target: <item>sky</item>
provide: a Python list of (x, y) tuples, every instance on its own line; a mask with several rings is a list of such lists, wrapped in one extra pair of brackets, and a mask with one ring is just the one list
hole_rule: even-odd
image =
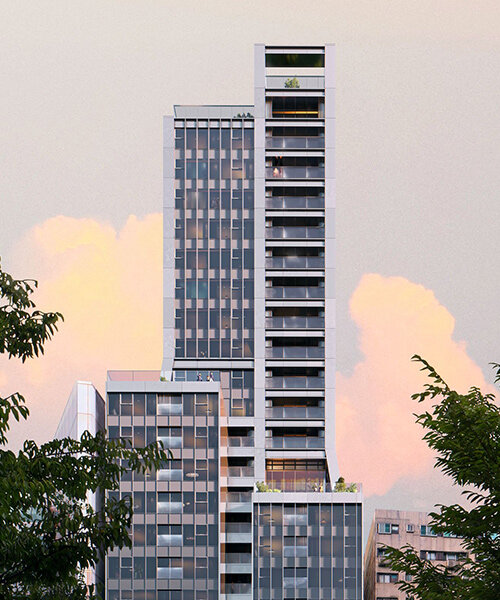
[(460, 391), (477, 384), (491, 391), (492, 373), (488, 362), (500, 362), (498, 303), (500, 285), (495, 274), (500, 248), (500, 5), (497, 1), (439, 0), (400, 1), (320, 0), (298, 1), (171, 0), (0, 0), (0, 134), (0, 253), (3, 267), (18, 277), (36, 277), (41, 285), (36, 297), (42, 309), (62, 311), (66, 320), (42, 358), (24, 365), (0, 358), (0, 394), (21, 390), (29, 399), (31, 420), (11, 430), (10, 441), (15, 448), (28, 436), (42, 442), (53, 436), (74, 380), (90, 380), (103, 392), (106, 369), (158, 369), (161, 362), (162, 115), (173, 113), (173, 104), (241, 104), (253, 102), (253, 44), (336, 44), (337, 326), (337, 452), (345, 480), (363, 481), (368, 525), (373, 507), (425, 510), (457, 498), (457, 492), (433, 467), (434, 459), (422, 441), (410, 395), (419, 390), (424, 380), (410, 357), (421, 353)]

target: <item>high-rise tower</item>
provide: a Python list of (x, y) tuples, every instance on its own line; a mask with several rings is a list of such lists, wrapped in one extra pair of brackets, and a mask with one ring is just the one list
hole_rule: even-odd
[(173, 452), (175, 458), (145, 481), (124, 481), (122, 492), (136, 495), (139, 511), (134, 517), (134, 551), (110, 555), (109, 598), (142, 598), (162, 600), (241, 600), (361, 598), (361, 497), (358, 487), (332, 486), (339, 476), (335, 452), (335, 438), (334, 141), (334, 46), (286, 47), (255, 46), (255, 100), (252, 106), (175, 106), (175, 115), (164, 119), (164, 358), (161, 373), (110, 373), (108, 385), (109, 429), (115, 435), (129, 434), (138, 443), (161, 438)]

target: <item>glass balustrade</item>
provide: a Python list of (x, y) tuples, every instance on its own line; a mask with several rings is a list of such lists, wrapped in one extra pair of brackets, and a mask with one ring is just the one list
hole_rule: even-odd
[(266, 148), (271, 149), (323, 149), (325, 146), (325, 138), (318, 136), (268, 136), (266, 139)]
[(324, 358), (324, 347), (316, 346), (277, 346), (275, 347), (267, 347), (265, 354), (266, 358), (285, 359), (315, 359)]
[(244, 523), (226, 523), (224, 530), (226, 534), (252, 533), (252, 524), (246, 522)]
[(287, 577), (283, 577), (283, 587), (286, 589), (307, 589), (307, 577), (293, 577), (295, 578)]
[(182, 546), (183, 542), (183, 538), (182, 534), (176, 535), (178, 534), (158, 534), (157, 540), (158, 546)]
[(281, 418), (292, 419), (301, 419), (324, 418), (324, 407), (317, 407), (313, 406), (309, 407), (293, 406), (280, 406), (278, 407), (271, 407), (266, 409), (266, 418), (272, 418), (277, 419)]
[(221, 502), (230, 503), (247, 503), (251, 502), (252, 498), (252, 492), (221, 492)]
[[(316, 268), (324, 268), (325, 264), (325, 259), (321, 256), (274, 256), (266, 258), (266, 267), (269, 268), (301, 269)], [(316, 236), (308, 236), (312, 238)], [(324, 228), (323, 233), (324, 235)]]
[(271, 209), (323, 209), (325, 205), (324, 196), (266, 196), (266, 208)]
[(289, 329), (323, 328), (325, 324), (324, 317), (305, 317), (293, 316), (291, 317), (270, 317), (266, 318), (266, 328)]
[(183, 567), (157, 567), (157, 575), (158, 579), (183, 579)]
[(254, 438), (246, 436), (230, 436), (226, 438), (222, 438), (222, 445), (225, 445), (229, 447), (254, 447)]
[(274, 167), (266, 167), (266, 178), (270, 179), (274, 178), (289, 179), (324, 179), (324, 167), (288, 166), (276, 166)]
[(325, 291), (324, 287), (314, 286), (309, 287), (299, 286), (275, 286), (266, 288), (266, 298), (271, 299), (309, 299), (307, 298), (315, 299), (321, 299), (325, 297)]
[[(325, 80), (324, 76), (306, 75), (294, 76), (297, 81), (299, 89), (315, 89), (320, 90), (324, 89), (325, 84)], [(266, 78), (266, 87), (272, 89), (288, 89), (289, 87), (290, 76), (276, 75), (268, 75)], [(292, 87), (291, 92), (295, 91)]]
[(290, 557), (307, 557), (308, 550), (307, 546), (284, 546), (283, 550), (283, 554), (285, 558)]
[(246, 582), (240, 583), (238, 582), (234, 583), (228, 582), (224, 582), (226, 583), (222, 583), (222, 593), (227, 595), (238, 594), (250, 594), (252, 591), (252, 587), (251, 583), (244, 583)]
[(157, 408), (158, 415), (182, 415), (182, 406), (181, 402), (177, 403), (158, 403)]
[(160, 481), (182, 481), (183, 473), (181, 469), (162, 469), (157, 472), (157, 479)]
[(323, 377), (290, 376), (281, 377), (277, 376), (275, 377), (266, 377), (266, 387), (276, 389), (301, 389), (320, 388), (324, 388), (325, 381)]
[(254, 477), (254, 466), (243, 467), (237, 466), (231, 467), (221, 467), (221, 476), (230, 477)]
[(292, 436), (278, 437), (274, 436), (266, 439), (266, 448), (279, 449), (303, 449), (324, 448), (324, 438), (317, 437), (297, 436)]
[(162, 436), (159, 435), (157, 439), (162, 442), (163, 442), (164, 447), (167, 449), (182, 448), (182, 437), (178, 437)]
[(305, 227), (293, 226), (280, 226), (276, 227), (266, 227), (266, 239), (321, 239), (325, 237), (325, 231), (324, 227), (318, 226)]
[(222, 555), (222, 562), (226, 564), (236, 564), (238, 563), (243, 564), (247, 564), (251, 563), (251, 553), (226, 553)]

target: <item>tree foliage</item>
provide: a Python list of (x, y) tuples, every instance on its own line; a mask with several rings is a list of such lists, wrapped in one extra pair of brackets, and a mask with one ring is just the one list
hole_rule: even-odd
[[(94, 436), (86, 431), (78, 441), (68, 438), (39, 445), (29, 440), (24, 443), (22, 450), (16, 453), (6, 448), (9, 419), (27, 419), (29, 412), (23, 396), (16, 391), (0, 399), (0, 600), (15, 600), (28, 598), (35, 600), (81, 599), (100, 596), (98, 589), (88, 589), (81, 571), (87, 567), (94, 567), (101, 556), (114, 547), (132, 546), (129, 532), (134, 507), (129, 496), (120, 499), (105, 496), (105, 492), (118, 490), (121, 475), (129, 469), (139, 472), (154, 472), (170, 455), (161, 444), (152, 444), (144, 448), (133, 448), (126, 439), (108, 440), (102, 431)], [(0, 353), (25, 361), (43, 353), (44, 345), (54, 334), (63, 316), (59, 313), (38, 311), (31, 297), (37, 285), (33, 280), (16, 280), (0, 269)]]
[[(424, 438), (430, 448), (437, 453), (436, 466), (453, 479), (454, 483), (462, 488), (466, 507), (456, 504), (448, 506), (437, 504), (438, 511), (431, 513), (431, 526), (436, 534), (451, 535), (463, 538), (463, 545), (470, 555), (467, 560), (454, 566), (438, 565), (418, 557), (410, 545), (400, 550), (389, 548), (387, 556), (393, 570), (412, 575), (412, 582), (400, 582), (399, 587), (411, 598), (422, 600), (498, 600), (500, 595), (500, 409), (493, 394), (483, 394), (479, 388), (473, 386), (465, 395), (452, 390), (429, 363), (417, 355), (412, 358), (423, 366), (421, 370), (426, 371), (431, 382), (425, 385), (423, 391), (411, 397), (418, 402), (430, 400), (435, 402), (430, 410), (416, 415), (416, 422), (426, 430)], [(497, 384), (500, 380), (500, 365), (494, 364)]]

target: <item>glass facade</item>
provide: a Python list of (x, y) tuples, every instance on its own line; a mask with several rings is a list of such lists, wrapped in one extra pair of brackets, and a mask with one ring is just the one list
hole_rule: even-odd
[(175, 120), (175, 358), (252, 358), (254, 351), (253, 299), (254, 295), (254, 137), (253, 120)]
[(302, 503), (273, 503), (254, 504), (254, 600), (303, 599), (323, 600), (338, 599), (352, 600), (361, 598), (362, 567), (361, 563), (362, 543), (362, 517), (360, 504)]
[(133, 542), (132, 548), (111, 552), (107, 559), (108, 600), (216, 600), (218, 596), (218, 553), (219, 543), (218, 524), (219, 486), (218, 475), (219, 453), (219, 395), (212, 393), (124, 393), (108, 393), (108, 431), (111, 438), (117, 437), (128, 438), (134, 447), (142, 447), (147, 443), (161, 440), (172, 453), (173, 459), (166, 462), (159, 471), (145, 475), (128, 472), (121, 480), (120, 491), (112, 494), (117, 498), (130, 497), (134, 507), (131, 535)]

